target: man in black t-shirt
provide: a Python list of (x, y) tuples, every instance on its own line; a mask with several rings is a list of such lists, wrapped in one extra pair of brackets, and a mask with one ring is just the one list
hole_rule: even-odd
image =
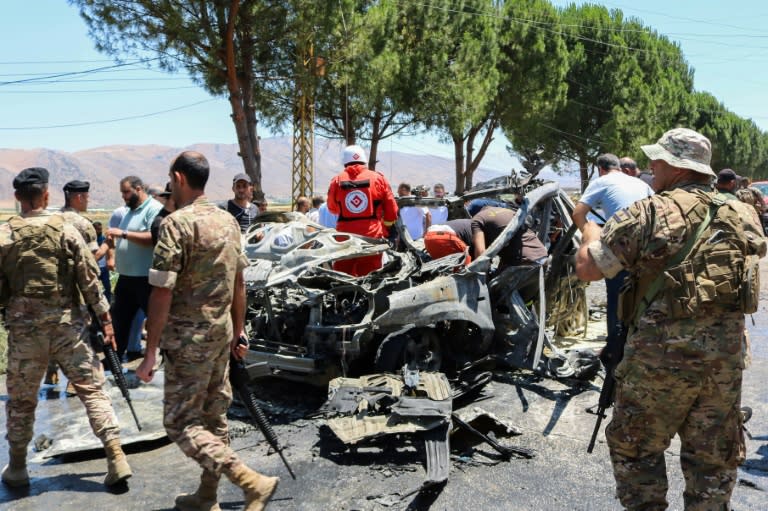
[[(484, 208), (471, 219), (474, 252), (473, 257), (477, 259), (493, 243), (517, 213), (513, 210), (490, 206)], [(548, 255), (547, 250), (532, 230), (523, 226), (504, 248), (499, 252), (500, 262), (500, 268), (525, 264), (544, 264)]]
[(241, 173), (234, 176), (232, 189), (234, 193), (234, 198), (227, 201), (226, 205), (219, 206), (229, 212), (237, 221), (240, 227), (241, 232), (245, 233), (249, 226), (254, 222), (255, 218), (260, 212), (259, 208), (250, 201), (253, 195), (253, 187), (251, 178), (246, 173)]
[(163, 204), (163, 208), (154, 219), (150, 229), (153, 245), (156, 245), (159, 235), (159, 231), (160, 225), (165, 217), (170, 214), (176, 209), (175, 204), (171, 195), (171, 186), (169, 181), (164, 188), (150, 187), (148, 193), (154, 198)]

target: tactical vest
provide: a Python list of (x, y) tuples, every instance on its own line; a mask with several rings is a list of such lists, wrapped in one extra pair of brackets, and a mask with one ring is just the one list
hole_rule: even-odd
[(357, 177), (362, 179), (351, 180), (344, 172), (339, 181), (339, 194), (337, 199), (340, 205), (340, 213), (338, 218), (338, 222), (351, 221), (365, 219), (377, 219), (376, 211), (380, 201), (374, 199), (374, 192), (372, 188), (376, 178), (372, 171), (368, 170), (360, 173)]
[(759, 257), (753, 253), (738, 212), (732, 205), (736, 200), (698, 190), (688, 191), (677, 189), (661, 194), (674, 201), (681, 210), (688, 224), (688, 232), (693, 235), (705, 220), (711, 209), (711, 221), (694, 242), (687, 256), (679, 263), (663, 269), (661, 285), (655, 297), (646, 295), (661, 269), (649, 269), (633, 274), (622, 292), (618, 311), (620, 319), (627, 325), (636, 325), (641, 315), (651, 303), (662, 301), (665, 306), (667, 319), (690, 318), (719, 311), (751, 313), (756, 312), (759, 292)]
[(73, 264), (64, 254), (61, 243), (64, 222), (60, 215), (53, 215), (47, 223), (40, 225), (29, 223), (20, 217), (14, 216), (8, 220), (12, 233), (12, 242), (3, 258), (3, 271), (8, 278), (11, 296), (44, 299), (55, 299), (72, 296)]

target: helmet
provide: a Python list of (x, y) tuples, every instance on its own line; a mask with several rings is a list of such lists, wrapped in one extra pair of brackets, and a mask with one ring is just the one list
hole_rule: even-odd
[(350, 145), (345, 148), (342, 155), (342, 165), (346, 166), (352, 163), (358, 163), (367, 164), (367, 156), (365, 150), (361, 146), (355, 145)]

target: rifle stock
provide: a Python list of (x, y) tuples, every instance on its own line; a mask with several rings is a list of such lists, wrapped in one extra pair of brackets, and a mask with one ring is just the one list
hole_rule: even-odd
[(143, 429), (142, 428), (133, 406), (128, 388), (127, 382), (123, 373), (123, 369), (117, 354), (111, 344), (105, 343), (103, 329), (101, 322), (93, 309), (89, 305), (89, 311), (92, 319), (89, 332), (91, 344), (94, 349), (101, 349), (105, 357), (108, 366), (120, 391), (127, 403), (139, 431)]
[[(237, 359), (230, 353), (230, 367), (229, 376), (231, 384), (246, 407), (249, 413), (269, 444), (279, 455), (286, 468), (293, 479), (297, 479), (294, 473), (283, 453), (284, 448), (280, 444), (276, 434), (270, 424), (263, 411), (256, 401), (255, 397), (248, 386), (250, 379), (244, 361)], [(248, 346), (248, 340), (240, 336), (239, 343)]]

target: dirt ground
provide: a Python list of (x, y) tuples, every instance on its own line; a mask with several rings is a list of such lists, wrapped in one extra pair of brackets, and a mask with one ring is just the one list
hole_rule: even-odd
[[(417, 437), (395, 437), (349, 449), (335, 439), (321, 419), (306, 418), (325, 399), (324, 390), (295, 384), (267, 381), (258, 387), (259, 395), (282, 442), (287, 446), (286, 454), (298, 478), (294, 482), (256, 430), (245, 421), (243, 411), (233, 407), (231, 419), (232, 445), (248, 464), (265, 473), (281, 476), (281, 483), (269, 510), (392, 510), (415, 509), (452, 510), (618, 510), (608, 453), (602, 432), (593, 455), (585, 452), (595, 418), (585, 410), (596, 403), (601, 382), (583, 383), (542, 380), (528, 373), (499, 373), (473, 404), (508, 420), (522, 431), (522, 436), (498, 438), (501, 443), (534, 449), (535, 458), (503, 461), (485, 444), (461, 448), (453, 444), (449, 482), (438, 488), (420, 489), (425, 474), (423, 441)], [(199, 473), (195, 463), (185, 458), (176, 446), (161, 440), (128, 447), (134, 475), (124, 493), (108, 493), (101, 484), (106, 466), (102, 455), (58, 458), (29, 466), (33, 482), (28, 490), (12, 491), (0, 484), (0, 509), (27, 510), (54, 509), (171, 510), (175, 494), (195, 489)], [(762, 266), (763, 302), (753, 321), (747, 321), (753, 345), (753, 365), (745, 372), (743, 403), (753, 408), (754, 415), (748, 426), (752, 435), (747, 444), (747, 460), (741, 468), (732, 503), (735, 510), (768, 509), (768, 393), (764, 384), (768, 379), (768, 271)], [(682, 509), (683, 478), (679, 468), (679, 442), (676, 438), (666, 453), (670, 483), (670, 509)], [(222, 510), (242, 509), (242, 495), (230, 482), (222, 482), (219, 493)], [(37, 420), (50, 420), (61, 400), (41, 401)], [(602, 294), (599, 285), (590, 290), (591, 301), (599, 304)], [(0, 399), (7, 400), (3, 376), (0, 380)], [(7, 463), (7, 453), (2, 442), (0, 464)], [(0, 429), (4, 428), (5, 413), (0, 417)]]

